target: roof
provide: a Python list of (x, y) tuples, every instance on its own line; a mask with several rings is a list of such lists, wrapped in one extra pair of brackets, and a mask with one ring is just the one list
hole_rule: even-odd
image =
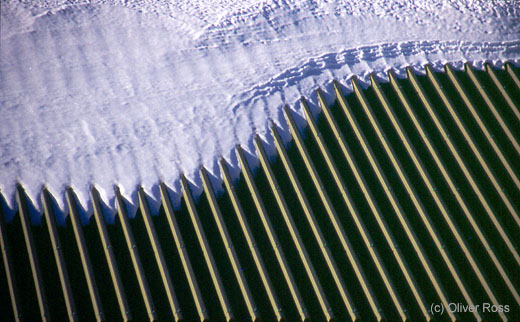
[[(3, 272), (0, 276), (0, 289), (12, 302), (2, 304), (3, 315), (28, 320), (38, 318), (60, 320), (198, 320), (331, 320), (399, 320), (462, 319), (514, 320), (520, 318), (520, 257), (517, 250), (520, 245), (520, 86), (517, 68), (508, 63), (503, 70), (485, 64), (485, 71), (474, 70), (468, 63), (462, 72), (447, 65), (440, 73), (427, 65), (423, 76), (407, 68), (407, 78), (400, 79), (390, 70), (388, 82), (381, 82), (372, 74), (370, 87), (363, 89), (355, 78), (350, 80), (354, 92), (344, 96), (343, 84), (334, 83), (336, 100), (330, 105), (318, 88), (317, 95), (320, 112), (316, 118), (304, 98), (301, 103), (308, 127), (300, 130), (289, 107), (283, 107), (292, 142), (284, 145), (277, 125), (271, 127), (277, 158), (268, 158), (265, 149), (269, 145), (257, 137), (254, 142), (261, 167), (253, 175), (242, 147), (235, 148), (241, 167), (241, 178), (233, 183), (225, 160), (219, 160), (226, 192), (216, 196), (207, 170), (200, 169), (204, 192), (198, 203), (193, 200), (188, 180), (181, 176), (182, 209), (174, 209), (166, 184), (160, 185), (162, 207), (159, 214), (151, 213), (143, 188), (138, 191), (140, 209), (134, 219), (129, 218), (122, 195), (116, 189), (118, 213), (114, 224), (107, 224), (98, 192), (93, 188), (90, 195), (95, 215), (86, 226), (80, 222), (76, 197), (72, 188), (66, 194), (70, 212), (65, 227), (56, 225), (50, 192), (43, 190), (44, 219), (42, 225), (31, 224), (24, 187), (18, 186), (17, 200), (19, 212), (9, 224), (0, 220)], [(468, 306), (479, 306), (473, 313), (463, 309)]]

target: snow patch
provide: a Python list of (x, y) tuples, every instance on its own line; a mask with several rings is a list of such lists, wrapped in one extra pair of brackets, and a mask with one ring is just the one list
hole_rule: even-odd
[(1, 202), (11, 215), (15, 209), (16, 183), (22, 183), (36, 210), (41, 208), (40, 193), (44, 184), (53, 195), (58, 208), (67, 213), (64, 190), (72, 186), (87, 218), (91, 211), (89, 188), (95, 185), (112, 217), (114, 213), (114, 186), (119, 186), (131, 212), (137, 204), (137, 187), (142, 186), (149, 196), (148, 201), (152, 209), (159, 206), (158, 182), (166, 182), (175, 201), (180, 200), (179, 176), (184, 172), (197, 196), (203, 188), (198, 173), (201, 165), (208, 169), (215, 185), (219, 186), (220, 173), (217, 160), (221, 155), (230, 164), (232, 175), (237, 177), (238, 167), (234, 146), (241, 143), (253, 164), (257, 164), (253, 142), (254, 135), (258, 134), (271, 146), (273, 141), (269, 129), (270, 119), (277, 123), (285, 140), (290, 136), (281, 109), (284, 103), (292, 104), (300, 126), (306, 126), (297, 101), (302, 95), (308, 97), (313, 111), (317, 112), (314, 90), (320, 86), (331, 99), (333, 78), (343, 83), (354, 75), (367, 84), (370, 71), (384, 78), (391, 67), (401, 76), (408, 65), (421, 72), (427, 62), (438, 68), (449, 62), (459, 69), (467, 60), (480, 68), (485, 60), (499, 65), (505, 61), (520, 62), (520, 3), (516, 1), (465, 1), (459, 0), (371, 1), (361, 0), (325, 1), (223, 0), (137, 1), (54, 1), (2, 1), (0, 61), (0, 109), (2, 116), (0, 131), (0, 176)]

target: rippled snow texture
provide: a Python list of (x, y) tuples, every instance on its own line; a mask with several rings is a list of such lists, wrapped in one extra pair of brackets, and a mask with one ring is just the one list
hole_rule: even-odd
[(21, 182), (38, 208), (40, 189), (45, 183), (62, 207), (65, 186), (72, 185), (85, 208), (89, 186), (94, 183), (103, 193), (104, 200), (113, 208), (113, 185), (118, 184), (132, 202), (136, 197), (129, 195), (141, 184), (153, 196), (157, 196), (157, 182), (164, 181), (177, 192), (179, 173), (185, 173), (198, 186), (197, 171), (202, 164), (219, 178), (216, 158), (222, 155), (235, 166), (234, 145), (239, 143), (253, 153), (252, 138), (257, 132), (269, 142), (268, 120), (272, 119), (286, 129), (280, 110), (283, 103), (294, 104), (302, 94), (313, 99), (312, 91), (319, 86), (330, 92), (331, 79), (344, 81), (355, 74), (364, 80), (371, 71), (382, 73), (392, 67), (397, 69), (410, 65), (419, 67), (428, 61), (439, 67), (441, 63), (473, 61), (478, 65), (486, 60), (519, 62), (520, 56), (520, 2), (516, 1), (347, 0), (339, 1), (214, 0), (152, 1), (2, 1), (1, 19), (0, 112), (0, 187), (9, 204), (13, 207), (15, 184)]

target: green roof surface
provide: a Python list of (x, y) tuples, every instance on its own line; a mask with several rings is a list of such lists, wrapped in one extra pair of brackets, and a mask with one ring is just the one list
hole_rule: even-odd
[[(159, 214), (151, 213), (144, 190), (138, 191), (140, 209), (134, 219), (128, 216), (122, 195), (116, 190), (118, 212), (115, 224), (106, 224), (98, 192), (93, 188), (91, 195), (94, 214), (87, 225), (82, 226), (73, 189), (66, 190), (70, 212), (64, 227), (56, 225), (52, 196), (43, 190), (44, 215), (41, 225), (32, 225), (28, 211), (28, 200), (21, 185), (18, 190), (18, 212), (8, 224), (1, 217), (0, 236), (2, 251), (0, 290), (5, 300), (0, 304), (1, 316), (17, 320), (154, 320), (288, 320), (411, 320), (520, 320), (520, 112), (519, 69), (507, 63), (502, 70), (485, 65), (485, 71), (475, 70), (467, 63), (463, 72), (446, 65), (444, 71), (434, 71), (427, 65), (423, 76), (407, 69), (407, 77), (399, 80), (391, 70), (388, 83), (371, 76), (371, 85), (364, 90), (353, 77), (350, 81), (354, 91), (347, 95), (342, 84), (334, 83), (335, 102), (327, 102), (321, 90), (317, 90), (319, 112), (316, 118), (303, 98), (301, 104), (307, 126), (301, 130), (301, 117), (285, 106), (286, 132), (272, 125), (273, 146), (255, 138), (256, 153), (261, 165), (253, 175), (245, 151), (237, 145), (237, 157), (242, 169), (239, 181), (232, 181), (226, 161), (219, 160), (225, 192), (216, 196), (208, 173), (201, 169), (204, 193), (196, 203), (185, 178), (181, 177), (182, 196), (180, 209), (174, 209), (166, 184), (160, 184), (162, 203)], [(284, 144), (280, 135), (291, 133), (290, 144)], [(266, 148), (276, 152), (277, 158), (267, 158)]]

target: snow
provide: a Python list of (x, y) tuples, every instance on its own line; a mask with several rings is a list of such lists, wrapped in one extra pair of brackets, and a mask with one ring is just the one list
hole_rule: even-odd
[(237, 170), (234, 146), (239, 143), (250, 153), (249, 157), (255, 164), (253, 137), (257, 133), (269, 144), (273, 144), (268, 128), (270, 118), (281, 127), (286, 139), (288, 131), (280, 108), (287, 102), (302, 116), (297, 100), (302, 94), (315, 103), (314, 89), (321, 86), (332, 100), (331, 79), (343, 82), (355, 74), (364, 82), (371, 71), (383, 76), (390, 67), (401, 73), (404, 66), (412, 66), (418, 70), (428, 61), (438, 68), (449, 61), (459, 68), (468, 60), (478, 67), (488, 60), (500, 66), (504, 61), (520, 62), (520, 1), (406, 0), (371, 1), (365, 0), (319, 1), (238, 0), (126, 1), (1, 1), (0, 97), (0, 189), (11, 212), (15, 210), (14, 194), (17, 182), (22, 183), (36, 208), (40, 209), (40, 190), (46, 185), (65, 214), (64, 191), (70, 185), (89, 214), (89, 186), (96, 185), (109, 209), (114, 209), (114, 185), (118, 185), (129, 202), (135, 204), (137, 186), (142, 185), (153, 200), (158, 200), (158, 182), (163, 181), (178, 195), (180, 173), (186, 173), (196, 191), (200, 191), (199, 166), (206, 165), (218, 185), (220, 176), (216, 160), (222, 155)]

